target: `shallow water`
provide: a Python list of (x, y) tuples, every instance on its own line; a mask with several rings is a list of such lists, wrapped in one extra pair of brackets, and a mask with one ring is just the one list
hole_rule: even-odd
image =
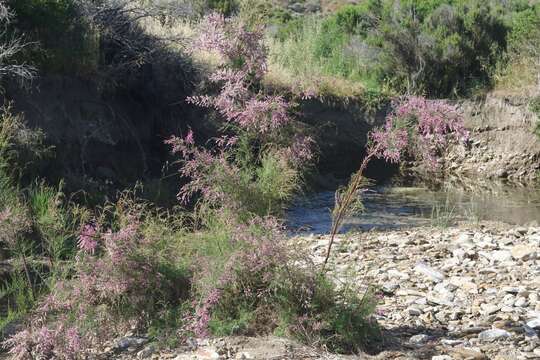
[[(512, 224), (522, 225), (540, 221), (540, 188), (516, 188), (499, 186), (488, 190), (468, 191), (455, 188), (434, 191), (426, 188), (410, 187), (394, 187), (376, 186), (368, 189), (363, 196), (365, 211), (346, 220), (341, 231), (345, 232), (350, 230), (391, 229), (428, 225), (448, 226), (460, 220), (477, 221), (500, 221)], [(308, 195), (296, 201), (287, 212), (288, 227), (293, 232), (322, 234), (330, 232), (331, 222), (330, 212), (334, 204), (334, 192), (326, 191)]]

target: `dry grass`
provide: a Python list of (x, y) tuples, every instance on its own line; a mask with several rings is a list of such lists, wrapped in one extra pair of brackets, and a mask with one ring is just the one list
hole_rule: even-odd
[(540, 58), (536, 59), (523, 57), (515, 58), (508, 66), (507, 69), (499, 74), (496, 78), (495, 92), (502, 95), (512, 95), (531, 96), (535, 93), (540, 93)]
[(351, 100), (361, 98), (365, 91), (365, 89), (361, 83), (341, 78), (328, 76), (314, 73), (316, 74), (301, 77), (297, 74), (293, 74), (282, 66), (271, 62), (269, 65), (269, 70), (264, 80), (265, 86), (271, 89), (287, 89), (295, 94), (312, 94), (317, 97), (322, 99), (327, 98), (339, 98), (345, 100)]

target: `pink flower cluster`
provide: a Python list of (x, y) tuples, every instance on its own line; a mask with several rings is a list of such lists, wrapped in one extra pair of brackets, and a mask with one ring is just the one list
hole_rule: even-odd
[(428, 100), (422, 97), (410, 97), (394, 105), (395, 109), (387, 118), (383, 128), (372, 131), (370, 135), (372, 142), (369, 151), (374, 152), (377, 156), (391, 162), (399, 162), (406, 152), (417, 159), (426, 162), (430, 168), (436, 168), (438, 164), (437, 156), (447, 145), (449, 141), (466, 141), (469, 135), (464, 126), (463, 120), (456, 106), (451, 105), (441, 100)]
[(78, 241), (78, 245), (79, 249), (83, 251), (88, 253), (93, 254), (97, 247), (98, 243), (96, 235), (97, 235), (97, 231), (95, 226), (91, 224), (85, 224), (79, 236)]
[[(151, 258), (152, 254), (141, 255), (140, 250), (149, 247), (149, 240), (142, 236), (138, 217), (129, 215), (125, 224), (117, 231), (99, 232), (96, 225), (88, 224), (83, 227), (79, 236), (79, 251), (74, 266), (75, 275), (69, 280), (57, 282), (49, 294), (38, 305), (28, 328), (16, 334), (4, 342), (4, 346), (10, 349), (10, 353), (17, 359), (49, 358), (70, 359), (80, 358), (82, 353), (99, 333), (108, 331), (106, 326), (97, 326), (96, 334), (86, 334), (83, 342), (83, 329), (92, 321), (104, 321), (114, 315), (114, 306), (126, 301), (134, 308), (144, 308), (144, 304), (153, 301), (148, 293), (148, 289), (157, 290), (163, 284), (163, 280), (154, 265), (158, 262)], [(96, 315), (96, 311), (105, 311), (106, 317)]]
[(248, 30), (244, 24), (235, 21), (231, 19), (226, 19), (222, 14), (214, 13), (205, 17), (200, 25), (200, 36), (194, 41), (194, 48), (209, 51), (213, 51), (222, 57), (225, 62), (249, 76), (261, 79), (264, 75), (267, 69), (266, 56), (267, 58), (267, 50), (264, 45), (264, 29), (259, 27), (252, 31)]
[(65, 328), (61, 322), (57, 322), (51, 326), (39, 325), (36, 324), (28, 330), (24, 330), (19, 332), (4, 342), (4, 346), (9, 348), (9, 353), (13, 359), (20, 360), (24, 360), (37, 358), (44, 359), (62, 359), (71, 360), (78, 359), (84, 342), (76, 328), (72, 327)]
[[(232, 205), (231, 202), (226, 200), (227, 194), (220, 188), (219, 184), (221, 183), (217, 177), (225, 179), (235, 179), (238, 175), (239, 171), (232, 163), (228, 161), (226, 152), (224, 150), (212, 151), (194, 145), (192, 131), (184, 138), (174, 136), (164, 142), (171, 145), (173, 153), (178, 154), (182, 157), (180, 172), (181, 176), (191, 180), (182, 186), (178, 195), (178, 199), (184, 204), (188, 203), (192, 196), (197, 193), (200, 193), (204, 199), (212, 203), (220, 202), (225, 204), (228, 203)], [(228, 140), (218, 139), (224, 144), (231, 140), (230, 137)]]
[(289, 105), (282, 96), (258, 94), (252, 91), (263, 77), (267, 70), (266, 58), (267, 52), (264, 46), (263, 39), (264, 33), (262, 28), (258, 28), (252, 31), (248, 30), (243, 24), (224, 19), (222, 15), (213, 14), (206, 17), (201, 26), (201, 34), (195, 42), (194, 48), (217, 52), (224, 61), (224, 65), (210, 76), (210, 81), (220, 84), (220, 91), (218, 95), (212, 96), (199, 96), (189, 97), (186, 101), (204, 107), (210, 107), (216, 109), (226, 121), (237, 125), (241, 128), (263, 134), (267, 134), (280, 128), (290, 122), (289, 112)]

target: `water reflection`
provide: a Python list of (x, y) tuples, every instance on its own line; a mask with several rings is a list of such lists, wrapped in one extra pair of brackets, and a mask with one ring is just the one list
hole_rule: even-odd
[[(450, 225), (460, 220), (476, 221), (487, 220), (500, 221), (512, 224), (526, 224), (536, 221), (540, 221), (540, 189), (526, 188), (495, 187), (488, 190), (478, 190), (473, 192), (451, 187), (436, 191), (425, 188), (411, 187), (387, 187), (378, 186), (370, 188), (363, 196), (365, 208), (364, 212), (348, 219), (344, 224), (342, 231), (357, 230), (368, 230), (374, 228), (391, 229), (423, 225)], [(330, 212), (334, 204), (334, 194), (331, 190), (310, 195), (297, 201), (289, 210), (287, 214), (288, 224), (291, 231), (305, 233), (328, 233), (331, 226)]]

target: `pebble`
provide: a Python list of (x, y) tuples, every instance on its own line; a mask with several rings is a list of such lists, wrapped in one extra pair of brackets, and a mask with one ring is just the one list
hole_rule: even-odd
[(410, 337), (409, 342), (413, 344), (424, 344), (428, 342), (430, 338), (430, 336), (425, 334), (419, 334)]
[(489, 254), (488, 257), (492, 260), (498, 262), (506, 262), (512, 259), (512, 255), (510, 251), (504, 250), (497, 250), (499, 251), (494, 251)]
[(439, 282), (443, 280), (444, 279), (444, 275), (426, 264), (422, 262), (418, 262), (415, 267), (414, 270), (424, 275), (434, 282)]
[(512, 247), (511, 252), (513, 259), (525, 261), (531, 258), (534, 258), (536, 254), (537, 250), (537, 248), (529, 245), (527, 244), (519, 244)]
[(530, 320), (525, 324), (528, 326), (533, 329), (540, 329), (540, 318), (536, 318), (531, 320)]
[(482, 332), (478, 334), (478, 339), (482, 341), (492, 341), (503, 338), (511, 337), (511, 335), (508, 331), (501, 329), (491, 329), (483, 331)]
[(418, 316), (422, 315), (423, 311), (420, 309), (416, 307), (409, 307), (407, 310), (409, 314), (409, 315), (414, 316)]
[(143, 337), (130, 336), (119, 339), (116, 344), (116, 348), (121, 351), (125, 351), (129, 348), (137, 348), (142, 346), (148, 342), (148, 338), (144, 337)]
[(140, 359), (145, 359), (150, 357), (156, 352), (156, 348), (154, 345), (150, 345), (148, 346), (147, 346), (142, 350), (137, 353), (137, 358)]

